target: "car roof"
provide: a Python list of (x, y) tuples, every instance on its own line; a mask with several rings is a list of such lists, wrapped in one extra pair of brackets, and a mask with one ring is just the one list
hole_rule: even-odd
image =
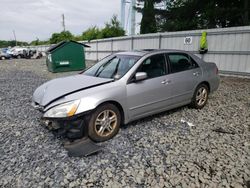
[(124, 51), (116, 53), (118, 55), (124, 55), (139, 56), (144, 56), (146, 53), (147, 52), (136, 50), (132, 51)]
[(126, 55), (139, 56), (143, 56), (148, 54), (152, 54), (158, 52), (167, 52), (165, 53), (172, 52), (181, 52), (188, 53), (188, 52), (183, 50), (169, 49), (144, 49), (140, 50), (126, 51), (115, 53), (118, 55)]

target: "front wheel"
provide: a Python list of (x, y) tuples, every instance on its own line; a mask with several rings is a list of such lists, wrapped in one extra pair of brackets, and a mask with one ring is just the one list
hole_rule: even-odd
[(109, 103), (100, 106), (91, 114), (88, 127), (89, 137), (93, 140), (97, 142), (100, 142), (108, 140), (115, 136), (118, 132), (120, 127), (121, 119), (121, 115), (118, 108), (114, 105)]
[(193, 96), (191, 104), (191, 107), (198, 109), (201, 109), (206, 105), (208, 98), (209, 91), (207, 85), (203, 84), (200, 84), (196, 89)]

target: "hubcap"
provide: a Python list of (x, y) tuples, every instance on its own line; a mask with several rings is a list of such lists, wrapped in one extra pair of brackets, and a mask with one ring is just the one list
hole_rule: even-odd
[(100, 136), (105, 137), (111, 134), (115, 129), (117, 125), (117, 116), (115, 112), (111, 110), (105, 110), (100, 113), (99, 114), (96, 119), (95, 124), (95, 129), (96, 133)]
[(207, 99), (208, 94), (206, 88), (202, 87), (197, 91), (196, 98), (197, 104), (200, 106), (204, 105)]

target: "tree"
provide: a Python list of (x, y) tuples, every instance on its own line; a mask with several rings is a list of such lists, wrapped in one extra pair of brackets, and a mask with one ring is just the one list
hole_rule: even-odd
[(189, 0), (185, 1), (181, 0), (177, 0), (175, 1), (168, 1), (167, 3), (167, 7), (165, 10), (161, 10), (160, 12), (162, 20), (160, 28), (161, 28), (161, 31), (174, 31), (187, 30), (198, 29), (198, 24), (200, 14), (197, 10), (200, 5), (200, 1), (198, 0)]
[(250, 23), (249, 21), (250, 7), (248, 0), (202, 0), (204, 1), (196, 0), (172, 0), (167, 2), (167, 9), (161, 11), (162, 24), (161, 27), (162, 31), (169, 31), (188, 30), (223, 27), (229, 27), (236, 26), (249, 25)]
[(106, 23), (104, 28), (101, 30), (99, 36), (98, 34), (98, 38), (109, 38), (123, 36), (125, 35), (125, 31), (120, 26), (120, 24), (116, 15), (112, 15), (114, 16), (112, 17), (110, 22)]
[(70, 40), (74, 39), (74, 36), (68, 31), (63, 31), (60, 33), (53, 33), (50, 39), (49, 40), (50, 44), (55, 44), (62, 41), (66, 40)]
[(157, 25), (156, 18), (158, 10), (154, 8), (154, 5), (158, 3), (160, 3), (164, 0), (138, 0), (138, 2), (144, 2), (144, 4), (143, 8), (137, 7), (134, 8), (139, 12), (142, 13), (142, 17), (140, 29), (140, 33), (142, 34), (149, 33), (153, 33), (157, 32)]
[(110, 22), (105, 23), (105, 27), (101, 29), (95, 26), (91, 27), (83, 32), (82, 35), (82, 40), (88, 40), (88, 41), (96, 39), (107, 38), (123, 36), (125, 35), (125, 31), (120, 27), (120, 24), (116, 15), (115, 15), (111, 18)]
[(36, 40), (32, 41), (31, 41), (29, 45), (35, 46), (40, 45), (44, 45), (49, 44), (49, 41), (41, 41), (37, 38)]
[(205, 0), (206, 3), (203, 9), (202, 8), (203, 14), (202, 13), (204, 20), (206, 20), (208, 24), (208, 28), (221, 27), (229, 27), (238, 26), (249, 25), (250, 23), (248, 18), (249, 14), (250, 6), (247, 1), (243, 0), (212, 0), (214, 1)]
[(250, 23), (250, 19), (249, 21), (250, 15), (250, 5), (249, 0), (244, 0), (243, 11), (243, 21), (244, 25), (249, 25)]
[[(144, 2), (144, 8), (136, 7), (136, 10), (142, 14), (141, 29), (141, 33), (152, 33), (160, 31), (174, 31), (189, 30), (202, 29), (222, 27), (228, 27), (248, 25), (250, 24), (250, 5), (249, 0), (186, 0), (136, 0), (139, 2)], [(166, 8), (157, 8), (156, 4), (157, 5), (161, 4), (165, 2)]]
[(87, 40), (89, 41), (94, 39), (98, 39), (100, 36), (100, 32), (99, 27), (98, 29), (95, 25), (94, 27), (91, 27), (82, 33), (82, 40)]
[[(14, 40), (9, 41), (1, 40), (0, 41), (0, 48), (3, 48), (12, 47), (16, 46), (16, 41)], [(17, 46), (27, 46), (29, 44), (27, 42), (19, 41), (17, 41)]]
[(73, 40), (78, 41), (84, 40), (82, 38), (82, 35), (75, 35), (73, 39)]

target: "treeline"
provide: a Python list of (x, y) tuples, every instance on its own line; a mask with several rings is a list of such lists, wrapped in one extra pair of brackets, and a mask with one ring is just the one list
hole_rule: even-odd
[[(16, 41), (13, 40), (9, 41), (0, 40), (0, 48), (5, 48), (10, 46), (11, 47), (16, 46)], [(25, 46), (29, 44), (30, 43), (19, 41), (17, 41), (17, 45), (20, 46)]]
[[(136, 9), (138, 12), (142, 13), (142, 19), (141, 24), (140, 33), (150, 33), (168, 31), (177, 31), (186, 30), (205, 29), (223, 27), (230, 27), (239, 26), (250, 25), (250, 4), (249, 0), (182, 0), (137, 0), (138, 3)], [(143, 2), (144, 6), (142, 8), (141, 6)]]
[[(105, 25), (103, 28), (99, 28), (96, 26), (91, 27), (83, 32), (81, 35), (74, 35), (69, 31), (63, 31), (59, 33), (53, 33), (49, 39), (47, 40), (42, 41), (37, 38), (37, 39), (29, 43), (25, 42), (17, 41), (17, 46), (39, 45), (55, 44), (64, 40), (74, 40), (78, 41), (85, 40), (90, 41), (90, 40), (106, 38), (116, 37), (123, 36), (125, 35), (125, 31), (120, 27), (120, 24), (116, 15), (114, 15), (109, 22), (105, 23)], [(0, 41), (0, 48), (3, 48), (16, 46), (16, 42), (14, 40), (12, 41)]]
[(64, 40), (74, 40), (78, 41), (85, 40), (90, 41), (90, 40), (106, 38), (116, 37), (123, 36), (125, 35), (125, 31), (121, 28), (117, 16), (114, 15), (111, 19), (110, 22), (105, 23), (105, 24), (104, 28), (99, 28), (96, 26), (91, 27), (83, 32), (81, 35), (74, 35), (69, 31), (63, 31), (59, 33), (53, 33), (50, 39), (46, 41), (41, 41), (38, 39), (31, 42), (30, 45), (37, 45), (50, 44), (54, 44)]

